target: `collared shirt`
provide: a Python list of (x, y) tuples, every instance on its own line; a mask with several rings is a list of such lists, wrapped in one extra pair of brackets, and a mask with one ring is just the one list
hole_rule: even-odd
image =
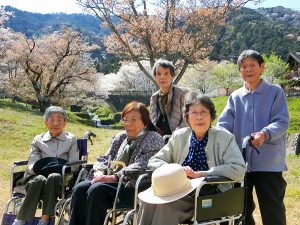
[(285, 147), (286, 139), (286, 131), (289, 125), (289, 118), (286, 99), (283, 89), (280, 86), (266, 83), (263, 79), (255, 90), (251, 92), (247, 89), (245, 85), (231, 94), (223, 111), (219, 118), (217, 125), (223, 127), (235, 135), (238, 146), (241, 148), (243, 139), (249, 135), (256, 132), (263, 131), (266, 135), (266, 139), (262, 146), (258, 147), (260, 154), (259, 154), (251, 149), (247, 149), (247, 154), (248, 170), (251, 171), (280, 172), (287, 169), (285, 162), (286, 146)]
[(207, 162), (207, 158), (205, 152), (205, 148), (207, 144), (208, 138), (208, 133), (206, 133), (202, 140), (197, 140), (197, 138), (194, 131), (193, 131), (190, 139), (189, 152), (186, 158), (183, 163), (183, 166), (189, 166), (195, 171), (207, 171), (209, 168)]
[(28, 160), (29, 170), (31, 173), (32, 166), (36, 161), (42, 158), (49, 157), (57, 157), (62, 158), (70, 162), (73, 162), (79, 160), (79, 154), (77, 144), (77, 140), (74, 134), (63, 131), (60, 135), (56, 137), (52, 137), (50, 133), (48, 132), (37, 135), (33, 140), (30, 147), (30, 155)]

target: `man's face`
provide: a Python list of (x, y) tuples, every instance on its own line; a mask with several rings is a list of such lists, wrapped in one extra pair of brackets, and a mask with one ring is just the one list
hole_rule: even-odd
[(52, 136), (55, 137), (59, 136), (62, 132), (67, 122), (66, 121), (61, 113), (52, 113), (45, 122), (45, 124)]

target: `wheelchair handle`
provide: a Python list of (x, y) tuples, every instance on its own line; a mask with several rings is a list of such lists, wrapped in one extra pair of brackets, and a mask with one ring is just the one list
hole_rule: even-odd
[(95, 138), (96, 136), (96, 134), (91, 131), (86, 131), (83, 137), (84, 139), (88, 139), (90, 141), (91, 145), (93, 145), (93, 141), (92, 141), (91, 137)]
[(250, 135), (249, 135), (245, 137), (242, 142), (242, 148), (244, 152), (248, 146), (256, 150), (257, 154), (260, 154), (259, 150), (252, 144), (252, 140), (254, 140), (254, 137)]
[(110, 161), (110, 168), (115, 168), (113, 167), (121, 166), (123, 168), (127, 167), (126, 166), (126, 164), (124, 162), (120, 161)]
[(28, 164), (28, 160), (23, 161), (25, 160), (21, 161), (16, 161), (12, 163), (16, 166), (23, 166)]

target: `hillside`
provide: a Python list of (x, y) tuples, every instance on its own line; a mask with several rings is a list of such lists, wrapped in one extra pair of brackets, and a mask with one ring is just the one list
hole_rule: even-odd
[(289, 51), (299, 51), (300, 49), (299, 43), (300, 39), (300, 11), (295, 11), (281, 7), (277, 7), (275, 8), (262, 8), (255, 10), (244, 8), (236, 12), (232, 12), (228, 20), (227, 26), (222, 28), (219, 34), (218, 38), (211, 56), (212, 59), (236, 59), (241, 51), (251, 48), (263, 53), (269, 54), (273, 52), (281, 56), (282, 60), (286, 60)]
[[(44, 127), (42, 114), (31, 109), (23, 105), (10, 103), (6, 101), (0, 100), (0, 152), (1, 156), (0, 163), (0, 187), (3, 191), (0, 200), (0, 217), (1, 219), (5, 202), (9, 199), (9, 173), (10, 167), (13, 161), (22, 160), (27, 159), (29, 151), (28, 147), (35, 135), (44, 131)], [(299, 169), (300, 157), (289, 155), (287, 157), (287, 162), (289, 169), (284, 175), (288, 183), (286, 194), (285, 202), (287, 210), (287, 225), (300, 224), (300, 176)], [(108, 147), (112, 136), (119, 131), (115, 130), (108, 130), (91, 127), (79, 124), (76, 118), (68, 112), (68, 115), (73, 117), (72, 122), (68, 123), (66, 129), (80, 137), (86, 130), (91, 130), (97, 134), (93, 146), (89, 145), (89, 161), (94, 162), (96, 155), (103, 154)], [(299, 113), (300, 99), (289, 99), (289, 109), (292, 117), (296, 112)], [(226, 102), (226, 97), (214, 98), (213, 100), (217, 108), (217, 114), (220, 114)], [(257, 225), (261, 224), (258, 219), (259, 214), (256, 212)], [(298, 133), (300, 130), (300, 126), (298, 126)]]
[[(242, 50), (252, 48), (267, 54), (274, 52), (279, 55), (285, 60), (289, 51), (300, 51), (299, 42), (297, 38), (300, 40), (300, 12), (282, 7), (277, 7), (273, 8), (260, 8), (255, 10), (246, 8), (231, 13), (226, 26), (221, 28), (212, 53), (210, 58), (217, 60), (225, 59), (230, 60), (236, 58)], [(52, 33), (57, 30), (62, 26), (70, 26), (75, 29), (80, 31), (87, 36), (87, 40), (101, 46), (100, 51), (96, 53), (95, 57), (99, 57), (100, 61), (111, 60), (112, 56), (107, 55), (100, 37), (107, 35), (109, 31), (100, 27), (100, 21), (94, 16), (86, 14), (65, 14), (61, 13), (51, 14), (42, 14), (26, 12), (10, 7), (6, 7), (6, 10), (14, 12), (14, 17), (11, 18), (6, 25), (15, 31), (23, 33), (29, 37)]]

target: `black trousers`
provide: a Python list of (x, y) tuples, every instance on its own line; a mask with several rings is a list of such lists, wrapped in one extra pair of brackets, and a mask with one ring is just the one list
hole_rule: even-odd
[(88, 181), (85, 181), (78, 184), (75, 189), (72, 195), (71, 206), (71, 215), (69, 225), (99, 225), (104, 223), (105, 218), (107, 210), (113, 206), (113, 202), (115, 197), (118, 183), (98, 183), (92, 184)]
[(246, 212), (245, 225), (254, 225), (255, 221), (253, 217), (253, 212), (255, 209), (255, 204), (253, 198), (253, 188), (255, 187), (257, 197), (259, 205), (262, 221), (263, 225), (286, 225), (286, 219), (285, 206), (283, 201), (287, 184), (282, 175), (282, 172), (251, 172), (246, 174), (247, 197), (247, 203)]

